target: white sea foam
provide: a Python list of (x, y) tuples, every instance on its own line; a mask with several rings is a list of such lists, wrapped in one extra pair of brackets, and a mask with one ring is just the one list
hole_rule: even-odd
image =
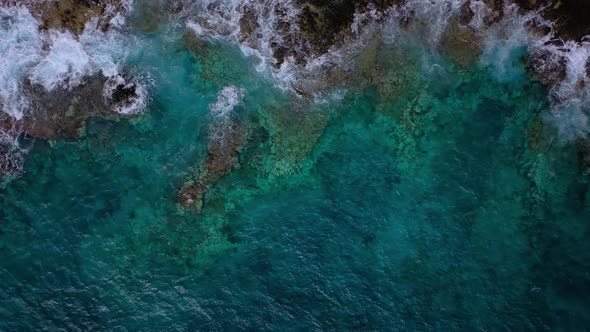
[[(185, 14), (188, 18), (187, 27), (198, 36), (207, 38), (222, 39), (238, 44), (244, 54), (256, 57), (259, 61), (256, 70), (261, 71), (270, 71), (277, 80), (279, 87), (287, 89), (292, 87), (295, 60), (292, 54), (285, 57), (280, 66), (277, 66), (279, 60), (275, 58), (274, 51), (276, 47), (282, 46), (294, 53), (304, 54), (303, 38), (301, 38), (299, 26), (297, 22), (300, 10), (292, 0), (205, 0), (186, 5)], [(247, 26), (248, 31), (242, 29)]]
[[(480, 63), (493, 69), (492, 72), (499, 81), (510, 81), (515, 76), (523, 72), (523, 68), (516, 62), (520, 60), (519, 53), (525, 54), (528, 48), (535, 46), (531, 43), (541, 44), (546, 40), (541, 40), (531, 39), (530, 34), (525, 25), (529, 20), (533, 18), (533, 13), (523, 16), (518, 14), (518, 8), (514, 5), (505, 7), (504, 19), (492, 25), (481, 24), (479, 21), (471, 26), (478, 27), (475, 33), (480, 35), (482, 40), (482, 54), (480, 57)], [(477, 21), (482, 20), (481, 16), (485, 15), (480, 14), (474, 16)], [(478, 9), (484, 8), (481, 5)]]
[(73, 87), (81, 83), (82, 78), (92, 72), (91, 58), (85, 50), (83, 45), (68, 31), (62, 32), (51, 31), (50, 36), (50, 50), (36, 66), (32, 68), (29, 77), (33, 83), (37, 83), (41, 85), (49, 92), (59, 86)]
[[(26, 7), (14, 7), (0, 8), (0, 103), (3, 111), (16, 119), (21, 119), (27, 111), (29, 104), (27, 98), (22, 90), (22, 86), (27, 80), (43, 87), (50, 92), (58, 87), (70, 89), (82, 83), (87, 76), (101, 74), (106, 77), (116, 77), (121, 74), (121, 68), (130, 51), (134, 48), (134, 40), (120, 32), (118, 28), (125, 20), (123, 14), (114, 15), (111, 21), (116, 24), (105, 32), (99, 28), (98, 16), (87, 22), (82, 34), (77, 37), (68, 31), (49, 31), (44, 33), (39, 31), (39, 22), (34, 18)], [(131, 108), (114, 108), (115, 112), (137, 113), (145, 107), (147, 97), (146, 88), (136, 79), (138, 95)], [(130, 2), (124, 3), (129, 6)]]
[[(15, 134), (11, 133), (0, 131), (0, 172), (3, 176), (2, 181), (20, 175), (22, 171), (24, 156), (28, 149), (21, 148)], [(4, 185), (4, 183), (0, 183), (0, 187)]]
[(515, 53), (522, 52), (532, 60), (536, 57), (541, 57), (533, 68), (539, 76), (552, 76), (550, 99), (551, 111), (548, 117), (558, 130), (561, 138), (567, 140), (586, 135), (590, 132), (590, 125), (588, 121), (588, 114), (590, 110), (590, 80), (587, 75), (586, 64), (590, 59), (590, 43), (572, 41), (564, 42), (556, 35), (553, 22), (545, 20), (542, 16), (542, 10), (526, 12), (521, 11), (515, 4), (505, 6), (503, 19), (489, 26), (485, 26), (477, 31), (482, 36), (483, 44), (482, 64), (492, 67), (494, 73), (499, 80), (510, 80), (512, 75), (524, 69), (516, 61)]
[[(314, 54), (308, 40), (303, 37), (299, 25), (300, 7), (292, 0), (206, 0), (186, 5), (183, 14), (187, 19), (187, 27), (198, 36), (205, 38), (222, 39), (238, 44), (244, 54), (259, 58), (258, 70), (270, 72), (280, 88), (295, 91), (299, 94), (310, 95), (317, 99), (322, 99), (321, 82), (326, 71), (342, 64), (360, 49), (364, 44), (364, 39), (371, 34), (379, 33), (386, 39), (396, 35), (390, 26), (398, 26), (402, 21), (417, 17), (423, 19), (421, 23), (428, 22), (423, 34), (434, 43), (439, 40), (451, 17), (457, 13), (464, 1), (460, 0), (431, 1), (427, 0), (411, 0), (402, 6), (393, 8), (383, 12), (379, 11), (372, 5), (365, 11), (356, 15), (350, 28), (353, 36), (340, 47), (333, 47), (323, 54)], [(277, 59), (274, 51), (280, 48), (288, 50), (285, 58)]]
[(217, 144), (223, 146), (227, 143), (227, 139), (232, 136), (232, 133), (234, 129), (232, 115), (236, 107), (243, 101), (246, 92), (245, 89), (231, 85), (233, 86), (225, 86), (217, 95), (217, 100), (209, 105), (209, 110), (214, 119), (210, 128), (210, 138)]
[(21, 93), (22, 79), (28, 75), (29, 68), (40, 61), (41, 56), (43, 41), (38, 31), (39, 22), (35, 19), (25, 7), (0, 8), (0, 108), (6, 113), (18, 119), (22, 118), (24, 110), (28, 107), (28, 100)]
[(245, 95), (245, 89), (234, 86), (226, 86), (218, 93), (216, 102), (209, 105), (210, 112), (214, 117), (222, 119), (227, 119), (236, 106), (238, 106), (242, 101)]
[[(590, 55), (590, 43), (569, 41), (560, 45), (555, 43), (554, 24), (542, 18), (542, 8), (536, 11), (524, 12), (514, 4), (506, 3), (500, 16), (499, 8), (491, 9), (483, 0), (408, 0), (404, 4), (380, 11), (371, 5), (366, 9), (356, 14), (350, 29), (351, 37), (342, 47), (334, 47), (322, 55), (313, 54), (300, 33), (298, 23), (299, 10), (292, 0), (208, 0), (189, 5), (185, 13), (189, 20), (188, 28), (201, 37), (227, 40), (238, 44), (245, 54), (260, 58), (259, 70), (270, 70), (280, 87), (317, 96), (321, 94), (322, 73), (337, 66), (343, 66), (356, 50), (363, 47), (365, 39), (381, 36), (385, 42), (392, 42), (405, 30), (411, 30), (435, 49), (440, 46), (441, 41), (450, 24), (459, 18), (466, 5), (473, 14), (465, 27), (479, 40), (481, 48), (480, 65), (491, 68), (498, 81), (509, 81), (524, 73), (524, 69), (518, 59), (526, 56), (533, 57), (537, 54), (546, 54), (537, 69), (541, 71), (546, 67), (556, 71), (564, 64), (565, 77), (551, 87), (551, 110), (562, 136), (568, 138), (588, 133), (587, 115), (590, 110), (590, 80), (587, 76), (586, 66)], [(285, 47), (304, 59), (303, 64), (299, 63), (291, 56), (287, 56), (279, 67), (273, 51), (278, 47)]]
[[(110, 17), (111, 28), (105, 32), (99, 29), (99, 18), (92, 18), (85, 26), (83, 33), (77, 37), (68, 31), (58, 31), (52, 30), (44, 32), (39, 31), (40, 23), (24, 5), (13, 5), (5, 7), (0, 6), (0, 117), (4, 124), (13, 123), (12, 128), (3, 128), (0, 132), (0, 172), (3, 176), (18, 175), (22, 169), (23, 156), (28, 149), (21, 147), (18, 139), (23, 130), (19, 121), (32, 111), (28, 95), (31, 91), (28, 85), (32, 84), (48, 91), (58, 89), (71, 89), (84, 82), (85, 76), (101, 74), (107, 78), (104, 89), (105, 101), (112, 96), (112, 81), (120, 82), (122, 68), (129, 51), (134, 48), (133, 40), (118, 31), (125, 23), (125, 16), (112, 6), (107, 6), (103, 18)], [(137, 78), (126, 78), (123, 87), (130, 89), (132, 84), (135, 94), (128, 94), (125, 99), (116, 102), (106, 103), (115, 112), (123, 114), (135, 114), (143, 111), (147, 103), (148, 95), (145, 81)], [(132, 1), (126, 1), (122, 4), (129, 10)], [(52, 109), (39, 111), (50, 113)]]
[[(525, 13), (513, 5), (507, 5), (501, 18), (481, 0), (411, 0), (382, 12), (371, 6), (357, 14), (350, 28), (352, 34), (344, 46), (331, 48), (324, 55), (313, 54), (298, 25), (300, 10), (293, 0), (204, 0), (200, 1), (185, 1), (181, 15), (185, 20), (188, 28), (202, 38), (223, 39), (238, 44), (244, 53), (259, 58), (258, 70), (271, 72), (279, 87), (296, 91), (321, 99), (323, 74), (332, 68), (345, 65), (352, 55), (364, 46), (364, 40), (379, 35), (386, 42), (393, 42), (404, 29), (410, 29), (436, 48), (449, 25), (460, 13), (466, 4), (474, 14), (467, 26), (473, 34), (478, 35), (482, 45), (481, 64), (492, 68), (499, 80), (508, 80), (523, 67), (514, 61), (516, 52), (540, 53), (551, 54), (545, 61), (554, 65), (565, 59), (566, 77), (552, 87), (553, 114), (557, 117), (565, 117), (565, 113), (588, 113), (588, 78), (584, 67), (590, 53), (588, 43), (569, 42), (558, 45), (548, 42), (554, 39), (552, 23), (544, 21), (538, 11)], [(111, 22), (115, 28), (105, 33), (96, 28), (97, 21), (90, 21), (82, 35), (77, 38), (66, 32), (54, 32), (44, 35), (38, 33), (38, 23), (24, 7), (0, 8), (1, 17), (0, 36), (4, 42), (0, 46), (0, 101), (5, 112), (19, 118), (27, 106), (27, 100), (20, 92), (20, 86), (26, 77), (48, 89), (78, 84), (84, 76), (99, 73), (118, 80), (128, 47), (125, 39), (115, 29), (126, 21), (123, 14), (111, 15)], [(283, 46), (288, 51), (280, 66), (274, 50)], [(547, 27), (549, 32), (542, 34), (530, 28), (531, 25)], [(585, 117), (579, 115), (568, 117), (579, 121)], [(110, 90), (105, 87), (105, 99)], [(43, 44), (49, 45), (48, 49), (43, 49)]]
[(541, 76), (550, 74), (544, 70), (564, 71), (563, 77), (552, 73), (557, 82), (552, 82), (550, 98), (551, 113), (548, 117), (557, 127), (562, 138), (571, 139), (590, 133), (590, 125), (587, 120), (590, 109), (590, 81), (586, 67), (590, 59), (590, 42), (561, 41), (555, 33), (554, 23), (542, 18), (543, 8), (533, 11), (523, 11), (517, 5), (506, 3), (503, 9), (503, 16), (499, 16), (498, 9), (492, 10), (482, 0), (441, 0), (429, 5), (430, 1), (420, 0), (410, 0), (403, 5), (382, 13), (371, 12), (367, 15), (362, 16), (355, 22), (354, 31), (360, 31), (365, 26), (374, 26), (374, 22), (383, 22), (380, 28), (386, 40), (399, 33), (400, 22), (419, 27), (418, 32), (426, 31), (427, 40), (435, 46), (440, 43), (440, 39), (452, 19), (456, 19), (464, 5), (468, 5), (473, 13), (473, 17), (466, 27), (479, 39), (482, 50), (480, 57), (480, 64), (489, 67), (499, 81), (509, 81), (525, 71), (518, 59), (524, 57), (533, 57), (540, 54), (544, 55), (536, 69)]
[(565, 79), (557, 83), (552, 89), (551, 94), (553, 98), (551, 121), (556, 124), (562, 138), (567, 139), (572, 139), (581, 136), (587, 136), (590, 132), (590, 124), (588, 120), (588, 115), (590, 112), (590, 79), (586, 70), (586, 66), (590, 60), (590, 42), (575, 43), (571, 41), (555, 51), (554, 56), (559, 56), (566, 59), (566, 74)]
[[(129, 79), (120, 74), (117, 74), (108, 78), (104, 85), (103, 92), (103, 96), (106, 104), (110, 106), (114, 112), (124, 115), (134, 115), (140, 113), (145, 109), (148, 99), (147, 85), (148, 79), (134, 78)], [(115, 100), (114, 96), (117, 91), (127, 93), (122, 100)]]

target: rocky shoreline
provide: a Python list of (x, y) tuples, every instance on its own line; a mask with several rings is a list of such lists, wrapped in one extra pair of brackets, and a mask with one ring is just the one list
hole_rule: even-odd
[[(331, 49), (346, 46), (355, 32), (354, 25), (360, 14), (369, 14), (373, 17), (385, 17), (389, 9), (406, 5), (409, 0), (352, 1), (348, 0), (295, 0), (284, 2), (296, 8), (297, 17), (292, 18), (285, 7), (277, 6), (267, 9), (275, 11), (274, 32), (281, 37), (269, 43), (277, 68), (288, 59), (303, 67), (313, 59), (326, 55)], [(136, 86), (132, 83), (115, 83), (111, 99), (106, 99), (102, 97), (105, 86), (113, 79), (99, 74), (85, 78), (83, 83), (71, 89), (58, 89), (50, 93), (30, 82), (24, 83), (27, 92), (32, 98), (32, 111), (21, 119), (6, 117), (1, 126), (6, 131), (20, 128), (24, 134), (34, 138), (53, 139), (59, 136), (78, 138), (83, 134), (85, 121), (91, 116), (112, 116), (115, 105), (129, 103), (136, 95)], [(78, 37), (83, 31), (87, 23), (95, 17), (97, 26), (103, 31), (108, 30), (113, 18), (126, 11), (126, 0), (80, 0), (14, 1), (0, 0), (0, 6), (27, 6), (33, 15), (41, 22), (39, 30), (69, 31)], [(482, 22), (488, 26), (500, 21), (504, 17), (507, 6), (514, 3), (523, 11), (539, 11), (543, 17), (554, 22), (555, 37), (551, 43), (564, 43), (568, 40), (579, 42), (590, 32), (590, 26), (584, 19), (590, 16), (590, 0), (514, 0), (482, 0), (488, 11)], [(469, 0), (463, 4), (458, 16), (451, 19), (441, 37), (440, 49), (460, 65), (466, 66), (474, 62), (481, 50), (479, 46), (480, 38), (470, 25), (476, 14), (472, 8), (475, 1)], [(543, 84), (552, 85), (563, 81), (566, 74), (566, 59), (541, 51), (529, 55), (529, 69)], [(240, 42), (253, 46), (261, 31), (259, 12), (246, 4), (239, 20)], [(306, 88), (293, 87), (300, 95), (309, 95), (313, 90), (340, 84), (353, 74), (337, 65), (320, 78), (324, 81), (320, 87), (309, 81), (305, 81)], [(180, 0), (167, 0), (160, 4), (162, 11), (170, 11), (169, 15), (180, 15), (191, 5)], [(415, 13), (409, 8), (401, 17), (401, 24), (411, 24)], [(541, 34), (548, 33), (546, 25), (533, 26), (529, 28)], [(198, 191), (203, 191), (212, 181), (207, 180)], [(211, 156), (215, 161), (218, 157), (213, 146)], [(222, 174), (232, 167), (228, 166), (216, 173)], [(238, 149), (234, 149), (230, 154), (234, 160)], [(590, 74), (590, 58), (585, 69)], [(140, 3), (136, 6), (148, 6)], [(312, 73), (317, 76), (317, 70)]]
[(51, 29), (58, 30), (67, 30), (77, 35), (82, 33), (87, 22), (94, 18), (98, 19), (98, 25), (104, 30), (108, 29), (110, 22), (116, 15), (125, 11), (125, 1), (119, 0), (29, 0), (20, 1), (6, 0), (0, 0), (0, 6), (26, 6), (37, 19), (41, 21), (40, 29), (46, 31)]
[[(140, 101), (143, 92), (134, 79), (125, 73), (121, 73), (107, 77), (101, 69), (91, 69), (76, 67), (72, 70), (78, 70), (72, 78), (67, 75), (73, 66), (89, 65), (92, 60), (83, 47), (82, 35), (88, 28), (106, 34), (113, 24), (118, 25), (117, 15), (126, 15), (127, 0), (54, 0), (38, 1), (34, 0), (16, 1), (0, 0), (0, 8), (13, 8), (12, 13), (23, 13), (23, 5), (28, 13), (37, 20), (38, 36), (34, 36), (35, 32), (28, 30), (24, 38), (36, 38), (42, 45), (42, 54), (22, 54), (35, 61), (51, 56), (54, 39), (65, 38), (65, 43), (71, 47), (80, 47), (72, 52), (83, 52), (80, 65), (75, 58), (65, 58), (56, 70), (60, 71), (65, 70), (64, 77), (58, 77), (59, 83), (49, 89), (33, 77), (21, 77), (18, 83), (18, 98), (25, 99), (21, 117), (9, 114), (8, 109), (4, 110), (0, 126), (3, 137), (0, 162), (0, 177), (13, 176), (20, 171), (17, 164), (23, 160), (19, 140), (23, 137), (35, 139), (52, 140), (59, 138), (72, 139), (80, 139), (84, 134), (87, 120), (92, 117), (123, 117), (128, 116), (124, 111)], [(18, 22), (9, 22), (6, 29), (19, 29)], [(60, 61), (67, 54), (57, 53), (53, 56)], [(11, 107), (0, 102), (0, 109)], [(48, 64), (56, 60), (47, 58)], [(69, 52), (61, 49), (55, 52)], [(20, 43), (20, 39), (16, 39), (14, 43)], [(19, 49), (20, 45), (11, 46)]]

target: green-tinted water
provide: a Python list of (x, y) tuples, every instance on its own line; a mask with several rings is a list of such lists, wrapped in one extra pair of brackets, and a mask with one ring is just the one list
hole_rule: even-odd
[[(36, 142), (26, 162), (26, 173), (2, 190), (0, 236), (0, 330), (57, 329), (154, 331), (169, 330), (467, 330), (536, 329), (579, 330), (589, 325), (588, 300), (590, 293), (588, 226), (590, 211), (588, 177), (581, 174), (574, 146), (556, 141), (553, 129), (543, 121), (547, 91), (523, 72), (499, 80), (491, 68), (478, 64), (462, 69), (415, 43), (379, 45), (359, 56), (359, 83), (341, 100), (312, 104), (274, 88), (271, 81), (253, 70), (254, 64), (234, 47), (220, 43), (193, 45), (164, 28), (141, 36), (143, 51), (131, 59), (131, 70), (149, 75), (153, 81), (151, 105), (143, 117), (129, 120), (92, 119), (82, 141)], [(207, 155), (210, 129), (219, 121), (208, 113), (220, 90), (230, 84), (246, 89), (244, 101), (233, 111), (232, 123), (246, 128), (248, 141), (240, 151), (237, 166), (208, 189), (201, 214), (185, 211), (175, 202), (183, 181), (196, 176)]]

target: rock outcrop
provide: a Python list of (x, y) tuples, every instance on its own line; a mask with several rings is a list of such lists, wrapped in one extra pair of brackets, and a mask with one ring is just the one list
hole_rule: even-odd
[[(214, 126), (210, 134), (210, 142), (207, 156), (204, 163), (194, 177), (185, 182), (177, 195), (177, 199), (180, 205), (185, 209), (196, 213), (200, 213), (203, 207), (206, 191), (222, 177), (228, 173), (235, 167), (238, 162), (238, 156), (240, 151), (247, 142), (247, 132), (245, 126), (241, 124), (234, 124), (222, 127)], [(220, 139), (218, 135), (224, 135)]]
[(21, 133), (29, 137), (50, 140), (60, 137), (72, 139), (79, 139), (83, 135), (86, 122), (90, 117), (99, 116), (105, 117), (122, 115), (112, 111), (115, 106), (129, 104), (137, 97), (134, 83), (120, 84), (115, 86), (111, 98), (105, 98), (103, 94), (105, 83), (109, 80), (100, 74), (85, 78), (83, 83), (71, 88), (59, 87), (49, 92), (42, 87), (30, 82), (25, 82), (24, 92), (30, 97), (30, 104), (29, 111), (25, 113), (22, 119), (18, 119), (8, 116), (0, 123), (0, 128), (6, 132), (18, 128)]
[(119, 13), (125, 10), (123, 0), (48, 0), (44, 1), (32, 0), (15, 1), (9, 0), (0, 0), (0, 6), (21, 5), (26, 6), (34, 16), (38, 18), (41, 22), (40, 29), (45, 30), (53, 29), (58, 30), (68, 30), (77, 35), (83, 32), (86, 23), (93, 18), (98, 18), (100, 27), (104, 30), (108, 28), (110, 20)]
[(515, 0), (516, 3), (525, 10), (536, 10), (544, 7), (543, 15), (548, 19), (556, 23), (556, 27), (563, 40), (567, 39), (580, 40), (583, 36), (590, 35), (590, 22), (588, 19), (590, 16), (590, 1), (586, 0)]

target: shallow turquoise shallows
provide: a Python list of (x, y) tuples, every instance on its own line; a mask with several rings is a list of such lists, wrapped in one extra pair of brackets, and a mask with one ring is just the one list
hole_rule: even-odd
[[(151, 78), (151, 103), (143, 116), (129, 119), (92, 119), (82, 140), (36, 141), (25, 162), (25, 174), (0, 190), (0, 330), (220, 331), (225, 330), (390, 330), (417, 331), (580, 330), (590, 327), (590, 201), (588, 176), (582, 174), (575, 145), (557, 138), (553, 126), (546, 121), (548, 91), (528, 76), (519, 61), (524, 53), (516, 50), (510, 77), (498, 78), (493, 68), (478, 62), (462, 68), (413, 40), (371, 45), (372, 50), (358, 56), (359, 81), (341, 98), (313, 104), (276, 88), (266, 74), (256, 72), (254, 59), (244, 57), (237, 47), (215, 41), (201, 45), (206, 51), (190, 52), (186, 38), (164, 26), (152, 33), (137, 33), (143, 51), (131, 56), (128, 71)], [(219, 121), (208, 112), (218, 93), (227, 85), (245, 89), (243, 102), (233, 110), (231, 122), (246, 128), (248, 139), (233, 170), (208, 188), (201, 213), (183, 210), (177, 202), (178, 189), (203, 165), (210, 143), (210, 130)]]

